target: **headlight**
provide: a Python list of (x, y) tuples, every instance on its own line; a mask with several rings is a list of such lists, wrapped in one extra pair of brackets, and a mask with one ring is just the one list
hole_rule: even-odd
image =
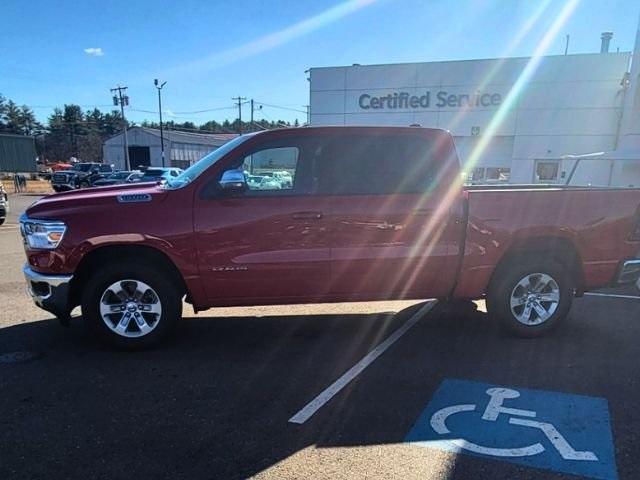
[(61, 242), (67, 227), (63, 222), (57, 221), (49, 221), (26, 219), (21, 219), (20, 224), (20, 229), (24, 239), (30, 249), (55, 249)]

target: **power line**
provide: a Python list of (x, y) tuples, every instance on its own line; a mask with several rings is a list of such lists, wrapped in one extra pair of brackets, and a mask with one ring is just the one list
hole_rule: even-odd
[(293, 108), (282, 106), (271, 104), (265, 103), (260, 101), (256, 101), (258, 104), (269, 107), (278, 109), (292, 111), (305, 114), (308, 112), (305, 110), (295, 109)]
[[(74, 105), (83, 108), (103, 108), (112, 107), (112, 104), (75, 104), (71, 103), (66, 105)], [(61, 108), (61, 105), (30, 105), (32, 106), (26, 105), (31, 109), (52, 109)]]
[(179, 112), (173, 112), (178, 115), (183, 114), (194, 114), (205, 113), (215, 111), (217, 111), (234, 109), (237, 107), (233, 106), (229, 106), (225, 107), (218, 107), (202, 110), (195, 111)]

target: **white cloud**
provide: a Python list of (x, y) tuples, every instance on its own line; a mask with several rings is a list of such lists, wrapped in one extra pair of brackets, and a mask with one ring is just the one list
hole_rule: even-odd
[(98, 47), (98, 48), (93, 47), (91, 48), (85, 48), (84, 51), (87, 55), (94, 56), (103, 56), (104, 54), (103, 49)]

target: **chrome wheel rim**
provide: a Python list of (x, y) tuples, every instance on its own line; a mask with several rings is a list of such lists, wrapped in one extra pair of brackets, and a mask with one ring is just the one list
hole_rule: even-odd
[(99, 306), (101, 318), (107, 327), (116, 334), (128, 338), (135, 338), (147, 335), (156, 328), (160, 320), (162, 312), (162, 306), (158, 295), (149, 285), (139, 280), (125, 279), (113, 283), (106, 289), (101, 297)]
[(511, 312), (518, 322), (528, 326), (540, 325), (548, 320), (555, 312), (559, 304), (560, 298), (560, 289), (557, 283), (550, 275), (543, 273), (533, 273), (527, 275), (518, 282), (512, 291), (510, 301)]

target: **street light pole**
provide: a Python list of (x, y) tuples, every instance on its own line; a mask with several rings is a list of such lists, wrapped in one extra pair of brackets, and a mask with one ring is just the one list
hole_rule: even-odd
[(158, 79), (154, 79), (154, 85), (156, 86), (158, 93), (159, 115), (160, 126), (161, 148), (162, 167), (165, 168), (165, 157), (164, 148), (163, 129), (162, 112), (161, 95), (161, 91), (164, 86), (167, 82), (165, 81), (159, 85)]

